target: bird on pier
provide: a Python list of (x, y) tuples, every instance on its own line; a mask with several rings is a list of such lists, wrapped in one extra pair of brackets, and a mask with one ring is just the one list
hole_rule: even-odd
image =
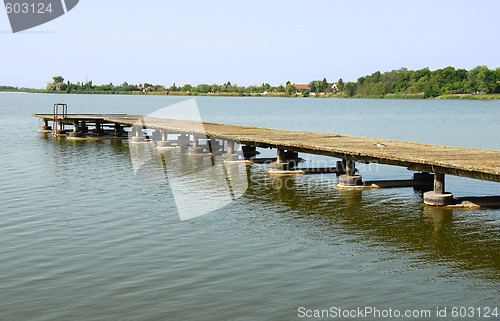
[(381, 143), (377, 143), (373, 144), (379, 147), (381, 151), (386, 151), (390, 148), (386, 145)]

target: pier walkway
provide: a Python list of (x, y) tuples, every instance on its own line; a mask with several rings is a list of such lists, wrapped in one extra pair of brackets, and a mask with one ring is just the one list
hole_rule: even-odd
[(53, 114), (33, 114), (42, 119), (47, 130), (49, 121), (60, 125), (62, 130), (65, 124), (73, 125), (73, 132), (77, 132), (93, 123), (96, 131), (107, 126), (115, 131), (128, 127), (139, 137), (143, 130), (134, 130), (135, 127), (154, 129), (167, 133), (192, 135), (196, 148), (197, 137), (227, 141), (235, 141), (250, 147), (275, 148), (278, 150), (276, 161), (271, 164), (271, 171), (286, 174), (293, 171), (298, 152), (336, 157), (342, 159), (346, 175), (341, 176), (340, 183), (341, 187), (359, 187), (366, 186), (359, 175), (355, 175), (354, 162), (375, 163), (402, 166), (417, 172), (432, 173), (434, 191), (427, 195), (426, 203), (433, 205), (450, 205), (450, 195), (444, 191), (444, 175), (448, 174), (490, 181), (500, 182), (500, 151), (492, 150), (442, 146), (395, 140), (359, 137), (332, 133), (310, 132), (222, 124), (209, 122), (199, 122), (158, 118), (140, 115), (124, 114), (71, 114), (59, 115), (56, 120)]

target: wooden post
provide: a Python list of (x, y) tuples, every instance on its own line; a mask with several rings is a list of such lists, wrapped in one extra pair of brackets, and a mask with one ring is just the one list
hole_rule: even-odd
[(440, 173), (435, 173), (434, 178), (434, 192), (437, 194), (444, 194), (445, 192), (445, 178), (444, 174)]
[(183, 133), (178, 136), (178, 146), (185, 147), (189, 146), (190, 138), (188, 134), (185, 134)]
[(102, 133), (102, 126), (101, 121), (97, 120), (96, 119), (95, 126), (95, 135), (99, 135), (99, 137)]
[(277, 154), (277, 161), (275, 162), (279, 163), (282, 163), (286, 162), (285, 150), (281, 148), (278, 147)]
[(223, 163), (224, 162), (229, 163), (236, 162), (240, 162), (240, 154), (242, 153), (237, 153), (235, 152), (236, 146), (235, 147), (236, 143), (234, 140), (227, 140), (227, 146), (226, 153), (222, 154)]
[(348, 160), (350, 159), (346, 160), (346, 175), (350, 176), (354, 176), (355, 172), (355, 162), (352, 160)]
[(228, 140), (227, 143), (227, 154), (234, 154), (235, 144), (233, 140)]
[(218, 141), (213, 137), (210, 137), (209, 142), (210, 149), (213, 154), (214, 150), (215, 152), (219, 152), (221, 148)]

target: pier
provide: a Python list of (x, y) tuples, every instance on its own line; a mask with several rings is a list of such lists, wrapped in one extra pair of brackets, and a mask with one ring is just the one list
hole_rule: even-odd
[[(132, 114), (67, 114), (67, 109), (62, 108), (63, 113), (59, 114), (54, 105), (54, 114), (33, 114), (43, 120), (42, 132), (52, 132), (56, 135), (62, 135), (75, 139), (103, 137), (114, 138), (130, 138), (132, 143), (152, 143), (156, 141), (157, 148), (186, 148), (193, 156), (221, 154), (224, 162), (258, 163), (269, 162), (270, 168), (269, 173), (273, 175), (286, 175), (316, 173), (336, 173), (339, 177), (338, 187), (358, 189), (369, 188), (412, 187), (424, 190), (424, 203), (433, 206), (467, 207), (482, 206), (500, 206), (499, 197), (490, 197), (483, 200), (469, 198), (457, 199), (445, 189), (445, 175), (452, 175), (496, 182), (500, 182), (500, 151), (492, 150), (442, 146), (395, 140), (359, 137), (332, 133), (309, 132), (223, 124), (159, 118)], [(356, 162), (385, 164), (405, 167), (415, 173), (412, 179), (405, 180), (365, 181), (356, 172)], [(340, 158), (335, 168), (296, 168), (301, 161), (298, 152)], [(258, 159), (256, 147), (276, 149), (276, 158)], [(242, 145), (241, 153), (235, 153), (235, 142)], [(144, 129), (155, 130), (150, 137), (144, 136)], [(68, 131), (66, 126), (72, 126)]]

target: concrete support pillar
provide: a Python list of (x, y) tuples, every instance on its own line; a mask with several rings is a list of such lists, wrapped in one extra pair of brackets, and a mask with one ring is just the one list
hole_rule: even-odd
[(43, 127), (42, 125), (39, 131), (42, 132), (51, 131), (52, 129), (52, 128), (48, 123), (48, 119), (43, 119)]
[(235, 141), (231, 140), (228, 140), (227, 143), (227, 149), (226, 153), (222, 154), (222, 160), (225, 162), (235, 162), (240, 160), (239, 158), (239, 154), (235, 153)]
[[(56, 125), (55, 126), (54, 131), (55, 129), (55, 134), (58, 136), (64, 136), (66, 135), (66, 131), (64, 129), (64, 123), (63, 125), (62, 121), (58, 121)], [(56, 128), (59, 127), (59, 129)], [(57, 125), (58, 123), (58, 127)]]
[(444, 174), (438, 173), (435, 174), (434, 183), (434, 192), (438, 193), (439, 194), (443, 194), (445, 191), (445, 178)]
[[(284, 149), (278, 148), (277, 151), (277, 159), (276, 163), (284, 163), (285, 161), (285, 155), (286, 151)], [(292, 166), (293, 168), (293, 165)]]
[(220, 153), (221, 149), (222, 151), (222, 147), (219, 142), (219, 141), (214, 138), (210, 138), (210, 140), (208, 142), (210, 149), (211, 152), (214, 153)]
[(68, 134), (69, 137), (82, 137), (83, 135), (80, 129), (80, 122), (77, 120), (76, 119), (73, 123), (73, 131)]
[(294, 169), (295, 163), (296, 162), (292, 161), (292, 156), (296, 156), (297, 155), (293, 155), (281, 148), (278, 148), (277, 153), (277, 158), (276, 162), (272, 162), (271, 165), (271, 172), (274, 171), (289, 171)]
[(349, 159), (345, 161), (345, 170), (346, 174), (339, 176), (339, 186), (342, 187), (358, 187), (363, 186), (362, 176), (358, 175), (355, 175), (356, 170), (355, 167), (355, 162)]
[(102, 124), (99, 120), (96, 120), (95, 127), (95, 132), (94, 134), (98, 136), (102, 136), (103, 135)]
[(152, 132), (151, 137), (151, 139), (154, 141), (158, 141), (162, 140), (162, 131), (164, 131), (160, 129), (156, 129)]
[(180, 147), (178, 144), (178, 140), (169, 140), (168, 137), (168, 132), (165, 130), (161, 130), (160, 129), (158, 137), (162, 139), (156, 142), (156, 148), (161, 149), (180, 149)]
[(132, 129), (133, 134), (132, 139), (132, 143), (140, 143), (145, 142), (145, 137), (141, 134), (143, 134), (142, 127), (136, 126), (135, 125)]
[(114, 127), (114, 133), (116, 137), (123, 137), (123, 136), (125, 132), (123, 128), (120, 124), (116, 123)]
[(180, 134), (178, 138), (178, 146), (182, 147), (186, 147), (189, 146), (190, 139), (188, 134)]
[(88, 131), (88, 126), (87, 128), (86, 123), (87, 122), (83, 121), (82, 120), (80, 128), (82, 133), (87, 133)]
[(227, 143), (227, 154), (234, 154), (235, 148), (235, 142), (232, 140), (228, 140)]
[(271, 167), (269, 173), (274, 174), (272, 173), (282, 174), (280, 173), (287, 174), (303, 174), (306, 172), (299, 170), (295, 170), (294, 168), (297, 163), (301, 161), (298, 156), (297, 152), (285, 150), (282, 148), (278, 147), (277, 154), (277, 158), (276, 162), (272, 162), (270, 165)]
[(346, 168), (345, 166), (346, 175), (353, 176), (355, 173), (355, 162), (352, 160), (346, 160)]
[(445, 192), (445, 175), (441, 173), (435, 173), (434, 178), (434, 185), (433, 183), (434, 190), (424, 193), (424, 203), (428, 205), (435, 206), (441, 206), (452, 205), (454, 202), (453, 194), (451, 193)]
[(195, 135), (193, 135), (193, 146), (188, 147), (187, 154), (192, 155), (202, 155), (200, 156), (207, 155), (212, 155), (208, 149), (207, 146), (200, 146), (199, 141), (199, 137), (198, 137)]

